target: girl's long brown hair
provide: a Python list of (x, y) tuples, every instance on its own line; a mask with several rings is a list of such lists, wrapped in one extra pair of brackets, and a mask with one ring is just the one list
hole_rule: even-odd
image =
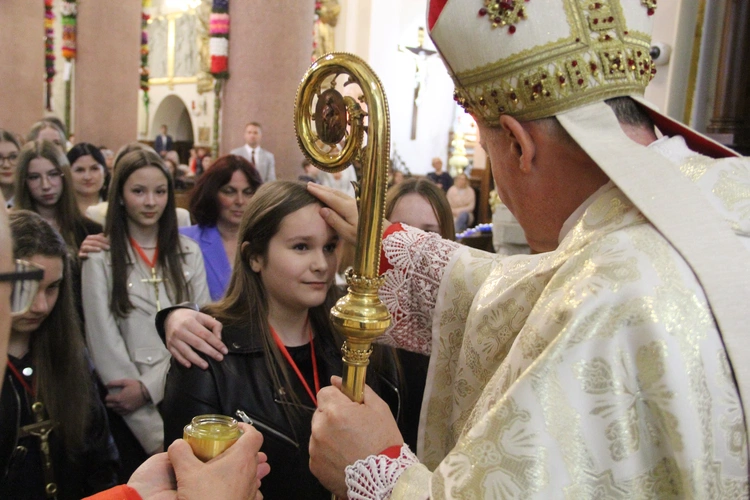
[(70, 166), (67, 158), (56, 145), (46, 140), (38, 140), (24, 145), (19, 154), (17, 166), (14, 206), (18, 209), (37, 211), (36, 204), (27, 185), (28, 171), (31, 161), (37, 158), (43, 158), (49, 161), (63, 174), (61, 196), (56, 205), (56, 221), (61, 235), (73, 254), (77, 254), (78, 246), (76, 239), (76, 228), (84, 224), (84, 216), (79, 212), (72, 186)]
[(57, 301), (48, 316), (31, 336), (30, 349), (36, 372), (37, 393), (47, 410), (49, 417), (60, 424), (60, 434), (68, 450), (81, 447), (84, 443), (93, 398), (98, 397), (94, 392), (91, 375), (84, 356), (84, 345), (71, 284), (71, 270), (67, 246), (59, 233), (38, 214), (25, 210), (15, 210), (9, 214), (15, 258), (28, 259), (37, 255), (60, 258), (63, 263), (63, 277)]
[(157, 154), (148, 150), (134, 150), (122, 156), (115, 165), (113, 178), (108, 198), (109, 202), (104, 232), (109, 236), (111, 242), (112, 280), (112, 295), (110, 299), (110, 308), (115, 316), (126, 317), (134, 308), (127, 289), (128, 265), (132, 264), (128, 250), (130, 246), (127, 222), (128, 218), (123, 196), (124, 184), (133, 172), (145, 167), (154, 167), (160, 169), (167, 179), (168, 201), (160, 220), (157, 240), (158, 250), (158, 264), (167, 278), (166, 283), (167, 292), (172, 303), (179, 303), (188, 299), (190, 292), (182, 268), (183, 258), (178, 229), (175, 204), (174, 188), (165, 165)]

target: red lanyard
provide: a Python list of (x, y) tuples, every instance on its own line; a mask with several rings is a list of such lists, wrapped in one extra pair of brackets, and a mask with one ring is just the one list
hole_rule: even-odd
[(141, 247), (136, 240), (131, 237), (129, 239), (132, 246), (148, 266), (153, 269), (157, 263), (158, 255), (158, 246), (155, 250), (152, 260), (148, 259), (144, 251)]
[(274, 338), (275, 343), (287, 361), (291, 366), (295, 372), (298, 378), (303, 385), (316, 407), (317, 407), (316, 393), (320, 391), (320, 385), (317, 367), (317, 363), (313, 340), (312, 330), (308, 325), (309, 319), (308, 317), (305, 324), (308, 328), (310, 341), (310, 347), (312, 360), (314, 384), (315, 386), (315, 393), (313, 393), (298, 367), (292, 358), (287, 349), (272, 326), (269, 323), (269, 327)]
[(35, 392), (29, 384), (25, 380), (10, 360), (8, 360), (7, 365), (10, 370), (16, 378), (21, 384), (25, 389), (29, 395), (31, 395), (32, 399), (35, 398)]

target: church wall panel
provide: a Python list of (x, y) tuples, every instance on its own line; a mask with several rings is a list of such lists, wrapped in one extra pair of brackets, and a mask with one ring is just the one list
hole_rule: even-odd
[(115, 151), (123, 145), (136, 140), (137, 136), (141, 27), (141, 1), (108, 2), (85, 0), (78, 3), (78, 51), (75, 82), (76, 140), (106, 145)]
[(0, 127), (25, 136), (31, 126), (44, 115), (44, 25), (44, 4), (40, 1), (0, 1), (0, 82)]

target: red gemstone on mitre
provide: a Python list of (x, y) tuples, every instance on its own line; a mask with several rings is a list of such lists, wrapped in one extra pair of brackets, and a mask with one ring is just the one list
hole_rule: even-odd
[(577, 82), (579, 85), (583, 85), (584, 81), (583, 79), (579, 78)]
[(483, 7), (479, 10), (478, 14), (483, 17), (484, 16), (487, 14), (487, 9)]
[(537, 93), (540, 93), (543, 89), (542, 84), (540, 83), (536, 83), (532, 88), (533, 91)]
[(509, 33), (510, 34), (514, 34), (516, 31), (516, 27), (514, 25), (510, 25), (508, 29)]
[(653, 8), (649, 8), (647, 12), (649, 16), (650, 16), (654, 15), (655, 11)]
[(565, 83), (565, 77), (561, 75), (558, 79), (561, 84), (564, 83)]

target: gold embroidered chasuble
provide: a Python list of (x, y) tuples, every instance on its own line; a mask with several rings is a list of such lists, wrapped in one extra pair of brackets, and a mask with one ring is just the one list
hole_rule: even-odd
[[(387, 237), (383, 249), (392, 265), (382, 297), (394, 314), (395, 323), (389, 342), (417, 349), (431, 336), (431, 363), (421, 417), (419, 455), (424, 465), (409, 467), (398, 481), (391, 498), (743, 498), (748, 496), (748, 466), (744, 417), (726, 353), (699, 284), (680, 256), (613, 184), (591, 204), (553, 252), (501, 258), (440, 240), (410, 228)], [(750, 167), (746, 159), (713, 160), (693, 154), (680, 143), (663, 145), (685, 174), (700, 185), (740, 236), (747, 236), (750, 219)]]

